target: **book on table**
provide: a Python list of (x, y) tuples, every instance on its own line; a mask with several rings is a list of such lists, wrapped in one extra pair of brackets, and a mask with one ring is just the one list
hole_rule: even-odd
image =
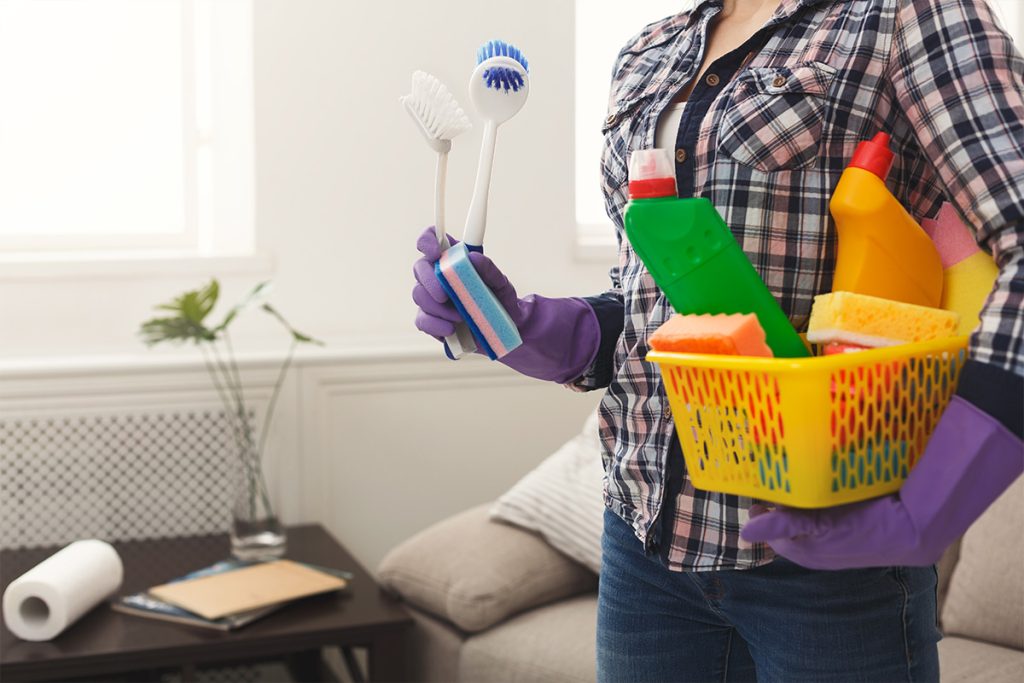
[[(230, 559), (190, 573), (147, 591), (124, 596), (112, 603), (113, 610), (123, 613), (226, 631), (239, 628), (304, 597), (344, 589), (352, 576), (350, 572), (283, 560), (269, 562), (247, 561)], [(199, 581), (220, 576), (218, 582)], [(188, 590), (171, 590), (171, 586)], [(245, 569), (248, 573), (236, 574)]]

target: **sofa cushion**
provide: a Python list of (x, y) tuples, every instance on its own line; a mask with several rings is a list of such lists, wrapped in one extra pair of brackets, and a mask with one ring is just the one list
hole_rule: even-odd
[(577, 681), (581, 683), (593, 683), (596, 677), (596, 629), (597, 595), (582, 596), (530, 611), (486, 632), (472, 636), (464, 645), (459, 664), (459, 681), (491, 681), (535, 683), (559, 683)]
[(604, 505), (603, 498), (603, 469), (598, 431), (598, 422), (596, 412), (588, 419), (581, 432), (551, 455), (496, 501), (491, 510), (492, 517), (537, 532), (555, 548), (599, 573), (600, 568)]
[(1024, 576), (1022, 572), (1024, 560), (1024, 478), (1019, 478), (965, 534), (961, 544), (959, 560), (953, 572), (942, 612), (942, 625), (948, 633), (1024, 650)]
[(538, 535), (489, 519), (487, 504), (466, 511), (432, 526), (394, 548), (382, 561), (379, 568), (379, 579), (384, 586), (398, 593), (408, 602), (469, 632), (480, 631), (518, 612), (543, 604), (596, 589), (597, 578), (592, 572), (553, 549)]
[(959, 559), (960, 547), (961, 542), (959, 539), (944, 552), (937, 565), (938, 578), (937, 589), (937, 609), (939, 616), (943, 613), (946, 597), (953, 572)]
[(1024, 652), (962, 638), (948, 637), (939, 642), (939, 650), (941, 677), (942, 683), (1020, 683), (1024, 678)]
[(457, 680), (457, 667), (461, 649), (466, 635), (447, 623), (439, 620), (418, 609), (410, 607), (408, 611), (416, 624), (408, 636), (406, 652), (408, 679), (420, 683), (450, 683)]

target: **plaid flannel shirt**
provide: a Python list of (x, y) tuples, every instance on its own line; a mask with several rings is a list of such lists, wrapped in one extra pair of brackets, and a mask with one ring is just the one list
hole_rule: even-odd
[[(974, 400), (994, 414), (1010, 386), (1009, 409), (1020, 413), (1019, 378), (1024, 372), (1024, 90), (1024, 60), (983, 0), (784, 0), (772, 18), (743, 49), (753, 51), (714, 87), (702, 78), (688, 100), (706, 103), (698, 121), (691, 121), (693, 147), (677, 157), (681, 196), (704, 196), (714, 204), (796, 328), (805, 329), (814, 296), (830, 291), (837, 239), (827, 203), (857, 144), (882, 130), (891, 134), (896, 159), (887, 185), (914, 217), (933, 217), (944, 200), (952, 203), (977, 234), (978, 243), (994, 256), (1001, 272), (972, 340), (960, 388), (973, 387)], [(673, 570), (748, 568), (771, 560), (770, 548), (743, 544), (738, 533), (747, 516), (750, 499), (695, 490), (686, 476), (671, 506), (671, 519), (659, 520), (666, 488), (666, 461), (674, 429), (658, 370), (644, 361), (650, 335), (672, 313), (667, 302), (623, 235), (623, 213), (628, 200), (627, 163), (630, 151), (652, 147), (659, 115), (695, 76), (701, 64), (710, 24), (722, 8), (722, 0), (698, 0), (692, 10), (649, 25), (622, 50), (615, 66), (607, 117), (604, 123), (603, 189), (619, 242), (618, 265), (611, 270), (612, 289), (591, 299), (603, 330), (601, 349), (592, 367), (570, 387), (581, 391), (609, 387), (599, 409), (606, 469), (605, 504), (627, 521), (652, 553), (666, 524), (670, 547), (659, 549)]]

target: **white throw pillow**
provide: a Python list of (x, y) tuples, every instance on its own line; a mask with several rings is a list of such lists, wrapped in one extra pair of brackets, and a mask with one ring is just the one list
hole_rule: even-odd
[(490, 511), (491, 518), (510, 523), (538, 533), (554, 548), (596, 572), (600, 571), (601, 541), (604, 508), (603, 495), (603, 470), (596, 412), (588, 419), (580, 433), (547, 458), (495, 502)]

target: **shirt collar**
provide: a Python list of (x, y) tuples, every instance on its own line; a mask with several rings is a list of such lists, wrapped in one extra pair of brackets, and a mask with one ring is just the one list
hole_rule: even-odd
[[(695, 22), (704, 17), (707, 11), (712, 8), (721, 8), (724, 0), (696, 0), (694, 7), (689, 12), (682, 12), (659, 23), (656, 30), (649, 32), (629, 48), (633, 52), (640, 52), (651, 47), (662, 43), (676, 35), (681, 31), (691, 28)], [(837, 0), (782, 0), (779, 12), (772, 21), (776, 23), (786, 20), (803, 8), (826, 2), (832, 2)]]
[[(788, 18), (801, 9), (833, 0), (781, 0), (779, 13), (782, 19)], [(724, 0), (697, 0), (693, 9), (690, 13), (690, 21), (687, 23), (692, 23), (694, 19), (702, 15), (704, 10), (709, 6), (722, 7)]]

